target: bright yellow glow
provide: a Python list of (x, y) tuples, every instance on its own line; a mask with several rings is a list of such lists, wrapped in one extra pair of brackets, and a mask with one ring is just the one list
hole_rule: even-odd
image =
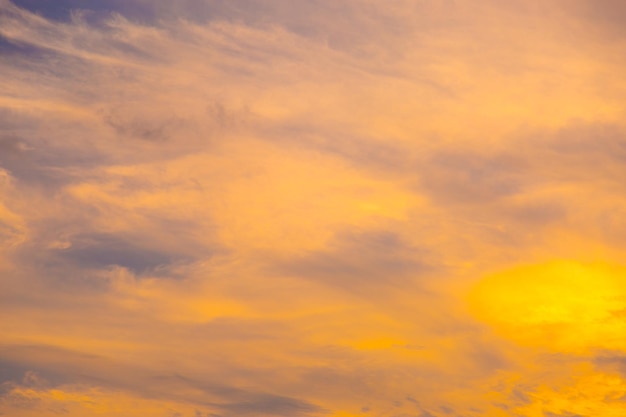
[(498, 332), (520, 343), (535, 346), (546, 346), (561, 351), (577, 351), (594, 348), (623, 348), (626, 344), (621, 337), (626, 328), (619, 316), (626, 300), (626, 268), (602, 264), (587, 264), (571, 261), (555, 261), (545, 264), (517, 267), (485, 277), (472, 290), (469, 300), (472, 311), (477, 317), (493, 326)]

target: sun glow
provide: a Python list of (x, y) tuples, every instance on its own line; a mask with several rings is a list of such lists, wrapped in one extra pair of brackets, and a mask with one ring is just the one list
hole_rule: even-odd
[(621, 317), (626, 307), (626, 268), (603, 264), (587, 264), (571, 261), (555, 261), (546, 264), (521, 266), (487, 276), (474, 287), (469, 297), (471, 309), (477, 317), (489, 324), (498, 332), (517, 342), (534, 346), (545, 346), (561, 351), (577, 351), (593, 348), (618, 348), (626, 345), (622, 338), (626, 327)]

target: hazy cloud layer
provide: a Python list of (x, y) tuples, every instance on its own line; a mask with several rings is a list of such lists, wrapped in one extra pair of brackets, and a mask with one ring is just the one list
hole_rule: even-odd
[(625, 6), (619, 1), (410, 1), (162, 0), (58, 1), (0, 0), (0, 314), (0, 415), (159, 416), (175, 417), (286, 416), (471, 417), (622, 416), (626, 410), (625, 312), (626, 176), (626, 60)]

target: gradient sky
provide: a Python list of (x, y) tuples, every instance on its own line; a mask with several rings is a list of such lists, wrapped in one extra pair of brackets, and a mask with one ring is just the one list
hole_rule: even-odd
[(265, 417), (624, 417), (626, 409), (626, 1), (615, 0), (0, 0), (0, 415), (10, 417)]

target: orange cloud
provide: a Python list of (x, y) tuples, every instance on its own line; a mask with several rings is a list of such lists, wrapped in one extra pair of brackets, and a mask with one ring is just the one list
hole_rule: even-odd
[(624, 32), (618, 23), (624, 11), (618, 2), (493, 0), (437, 2), (347, 0), (343, 2), (134, 0), (105, 2), (0, 0), (0, 313), (0, 415), (78, 415), (214, 417), (247, 416), (562, 416), (621, 415), (624, 390), (624, 258), (626, 198), (623, 189), (626, 161), (624, 106)]

